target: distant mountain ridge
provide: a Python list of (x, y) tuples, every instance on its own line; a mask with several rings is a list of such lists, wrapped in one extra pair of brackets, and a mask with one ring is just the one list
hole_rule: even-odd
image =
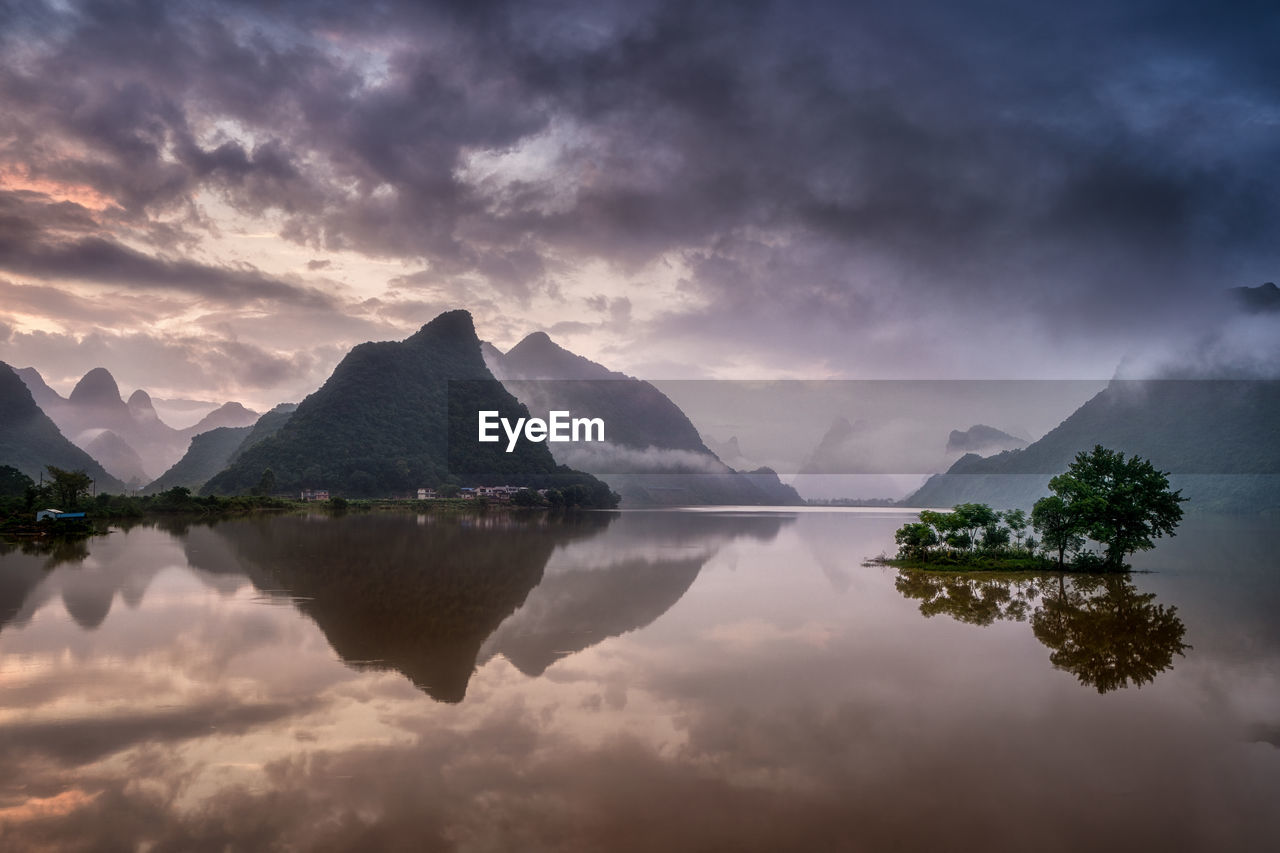
[(262, 415), (251, 425), (214, 427), (194, 435), (186, 453), (180, 460), (144, 489), (145, 493), (154, 493), (177, 487), (185, 487), (196, 493), (212, 478), (233, 463), (248, 448), (279, 431), (297, 409), (296, 404), (279, 404), (270, 411)]
[(1171, 482), (1190, 498), (1189, 509), (1235, 512), (1255, 512), (1280, 508), (1280, 442), (1276, 441), (1276, 424), (1280, 423), (1280, 380), (1116, 380), (1043, 437), (1024, 448), (985, 458), (972, 454), (960, 458), (945, 474), (935, 475), (905, 501), (914, 506), (948, 506), (965, 501), (978, 501), (1000, 506), (1028, 506), (1046, 493), (1048, 478), (1063, 471), (1078, 452), (1100, 445), (1149, 459), (1159, 470), (1171, 472)]
[(71, 443), (37, 404), (32, 394), (18, 373), (7, 364), (0, 362), (0, 464), (11, 465), (34, 479), (38, 479), (48, 464), (68, 470), (83, 470), (94, 480), (96, 491), (124, 492), (124, 484), (110, 474), (85, 451)]
[(623, 496), (625, 503), (636, 505), (725, 504), (764, 505), (796, 505), (804, 503), (794, 489), (782, 483), (770, 468), (744, 473), (728, 467), (706, 446), (695, 426), (674, 402), (650, 383), (607, 368), (557, 345), (545, 332), (532, 332), (505, 354), (488, 344), (482, 350), (491, 371), (513, 394), (534, 411), (564, 410), (580, 415), (601, 418), (607, 425), (607, 448), (599, 451), (576, 447), (559, 451), (561, 460), (601, 477)]
[(977, 424), (966, 430), (951, 430), (946, 447), (947, 452), (976, 453), (990, 453), (1022, 448), (1026, 446), (1028, 442), (1001, 430), (984, 424)]
[(175, 463), (186, 451), (192, 436), (219, 426), (247, 426), (257, 420), (257, 414), (234, 402), (225, 404), (208, 414), (195, 425), (182, 429), (173, 429), (160, 418), (148, 393), (141, 389), (135, 390), (126, 402), (113, 375), (104, 367), (94, 367), (81, 378), (67, 398), (63, 398), (47, 384), (36, 369), (29, 367), (16, 371), (30, 391), (37, 404), (58, 426), (65, 436), (95, 457), (120, 480), (140, 485)]
[(178, 487), (184, 487), (196, 492), (210, 479), (227, 467), (233, 456), (253, 430), (251, 426), (237, 427), (217, 427), (193, 436), (186, 454), (176, 463), (144, 488), (144, 493), (155, 493)]

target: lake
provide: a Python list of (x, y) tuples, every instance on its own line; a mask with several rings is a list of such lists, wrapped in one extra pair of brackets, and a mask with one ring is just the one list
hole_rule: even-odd
[(3, 546), (0, 563), (0, 850), (700, 850), (1261, 850), (1280, 846), (1280, 583), (1275, 522), (1192, 518), (1121, 578), (975, 580), (916, 575), (862, 563), (893, 548), (893, 530), (914, 516), (897, 510), (634, 510), (569, 516), (363, 514), (268, 517), (137, 526), (44, 554)]

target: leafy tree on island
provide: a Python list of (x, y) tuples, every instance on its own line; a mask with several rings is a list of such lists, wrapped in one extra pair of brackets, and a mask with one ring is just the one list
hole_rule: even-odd
[[(1167, 473), (1157, 471), (1149, 461), (1096, 446), (1092, 451), (1079, 453), (1066, 471), (1050, 480), (1051, 495), (1036, 502), (1029, 520), (1022, 510), (999, 512), (984, 504), (962, 503), (949, 512), (921, 510), (918, 522), (905, 525), (895, 533), (899, 560), (922, 564), (1003, 570), (1045, 569), (1051, 565), (1046, 557), (1056, 553), (1057, 568), (1064, 571), (1072, 554), (1072, 568), (1099, 568), (1105, 571), (1123, 571), (1127, 555), (1153, 547), (1153, 538), (1174, 534), (1185, 498), (1169, 488)], [(1101, 557), (1091, 552), (1079, 553), (1089, 538), (1105, 549)], [(1025, 536), (1029, 522), (1041, 538)]]
[[(1111, 571), (1123, 570), (1125, 558), (1136, 551), (1154, 548), (1152, 539), (1167, 535), (1172, 536), (1183, 515), (1181, 491), (1170, 490), (1167, 472), (1160, 472), (1148, 461), (1136, 456), (1126, 459), (1124, 453), (1109, 450), (1098, 445), (1091, 451), (1079, 453), (1066, 472), (1051, 479), (1048, 487), (1062, 503), (1061, 509), (1070, 521), (1073, 534), (1086, 536), (1104, 546), (1104, 568)], [(1052, 497), (1036, 503), (1038, 508)]]
[(1084, 537), (1079, 534), (1080, 522), (1061, 497), (1055, 495), (1043, 498), (1036, 503), (1032, 511), (1031, 522), (1035, 529), (1041, 536), (1041, 543), (1045, 550), (1058, 552), (1058, 570), (1065, 569), (1065, 556), (1068, 551), (1074, 552), (1084, 545)]

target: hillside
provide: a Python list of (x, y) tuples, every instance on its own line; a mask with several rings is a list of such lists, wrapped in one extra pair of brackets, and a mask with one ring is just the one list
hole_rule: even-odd
[[(288, 420), (297, 407), (293, 404), (280, 404), (248, 425), (207, 427), (193, 436), (187, 451), (180, 460), (143, 490), (147, 493), (155, 493), (179, 486), (199, 491), (207, 481), (233, 463), (247, 448), (276, 433)], [(238, 421), (244, 418), (245, 413), (254, 414), (237, 403), (229, 403), (211, 413), (200, 424), (222, 420)]]
[[(445, 483), (526, 485), (535, 488), (580, 486), (589, 504), (609, 503), (608, 487), (591, 477), (557, 465), (544, 443), (521, 442), (511, 454), (498, 444), (476, 443), (476, 410), (492, 409), (513, 420), (528, 416), (528, 410), (497, 383), (483, 361), (470, 315), (462, 310), (441, 315), (403, 342), (364, 343), (351, 350), (320, 389), (306, 398), (277, 433), (246, 449), (228, 468), (210, 480), (201, 491), (217, 494), (241, 493), (256, 488), (269, 468), (276, 492), (290, 492), (305, 488), (325, 488), (336, 494), (353, 497), (412, 495), (416, 489)], [(450, 408), (450, 380), (472, 380), (454, 383), (454, 407)]]
[(961, 458), (945, 474), (934, 476), (905, 501), (914, 506), (950, 506), (963, 501), (982, 501), (997, 506), (1028, 506), (1046, 493), (1048, 478), (1063, 471), (1076, 454), (1097, 444), (1150, 459), (1157, 468), (1171, 473), (1171, 482), (1190, 498), (1189, 509), (1205, 511), (1250, 512), (1280, 508), (1280, 443), (1275, 442), (1275, 425), (1280, 422), (1280, 382), (1269, 380), (1156, 380), (1148, 381), (1115, 381), (1039, 440), (1024, 448), (985, 458), (970, 454)]
[(538, 414), (554, 409), (602, 419), (607, 426), (607, 446), (602, 449), (568, 445), (555, 448), (558, 460), (601, 477), (631, 505), (732, 504), (765, 505), (794, 505), (802, 502), (795, 490), (781, 483), (774, 472), (766, 468), (744, 474), (725, 465), (703, 442), (696, 428), (682, 410), (652, 384), (611, 370), (557, 345), (543, 331), (531, 334), (505, 354), (487, 345), (484, 353), (491, 370), (516, 397)]
[(30, 391), (15, 371), (7, 364), (0, 362), (0, 464), (10, 465), (37, 480), (46, 465), (52, 465), (69, 470), (83, 470), (94, 480), (97, 492), (124, 492), (124, 484), (109, 474), (87, 453), (66, 439), (54, 423), (36, 404)]
[(276, 406), (268, 412), (259, 417), (256, 422), (249, 427), (249, 431), (239, 446), (235, 448), (226, 463), (227, 467), (233, 463), (249, 448), (263, 440), (276, 434), (287, 423), (298, 408), (297, 404), (283, 403)]
[(253, 430), (250, 426), (237, 427), (218, 427), (193, 436), (187, 452), (182, 458), (158, 478), (146, 486), (144, 492), (149, 494), (163, 491), (176, 487), (185, 487), (196, 492), (210, 479), (225, 468)]

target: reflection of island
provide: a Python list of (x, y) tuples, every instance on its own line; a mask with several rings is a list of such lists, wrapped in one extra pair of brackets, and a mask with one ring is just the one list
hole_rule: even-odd
[(998, 620), (1030, 621), (1035, 637), (1051, 650), (1050, 661), (1054, 666), (1074, 674), (1082, 684), (1095, 687), (1099, 693), (1147, 683), (1172, 666), (1174, 654), (1183, 655), (1188, 646), (1182, 642), (1186, 627), (1176, 614), (1176, 607), (1157, 604), (1153, 593), (1140, 593), (1127, 576), (1079, 575), (1020, 579), (986, 578), (971, 574), (939, 574), (901, 569), (894, 585), (904, 596), (920, 601), (920, 610), (926, 617), (943, 613), (968, 624), (989, 625)]
[[(353, 666), (395, 669), (439, 701), (460, 702), (477, 661), (501, 653), (526, 674), (539, 674), (558, 657), (652, 622), (684, 594), (706, 560), (730, 539), (747, 534), (771, 539), (787, 519), (720, 516), (709, 514), (588, 513), (564, 517), (356, 515), (341, 517), (248, 519), (219, 524), (209, 529), (225, 540), (239, 565), (260, 589), (287, 598), (316, 622), (340, 657)], [(204, 565), (205, 556), (225, 564), (227, 552), (205, 546), (187, 553), (193, 566), (217, 574), (219, 565)]]
[(1127, 686), (1149, 683), (1159, 674), (1172, 666), (1174, 654), (1183, 655), (1188, 646), (1182, 642), (1186, 627), (1176, 615), (1176, 607), (1157, 604), (1153, 593), (1140, 593), (1128, 578), (1117, 576), (1086, 576), (1072, 579), (1070, 586), (1062, 581), (1044, 591), (1041, 608), (1032, 616), (1031, 623), (1036, 637), (1051, 650), (1050, 660), (1056, 666), (1075, 674), (1081, 683), (1093, 686), (1101, 693)]

